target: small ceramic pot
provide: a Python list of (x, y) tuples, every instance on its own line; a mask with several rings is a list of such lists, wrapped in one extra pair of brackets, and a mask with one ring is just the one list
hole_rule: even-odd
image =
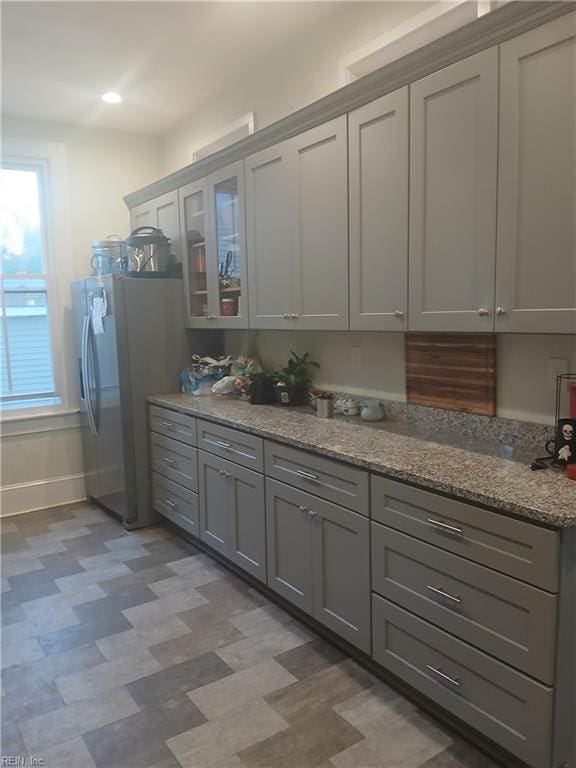
[(362, 420), (367, 421), (379, 421), (383, 420), (384, 416), (381, 406), (377, 403), (365, 404), (361, 412), (361, 416)]

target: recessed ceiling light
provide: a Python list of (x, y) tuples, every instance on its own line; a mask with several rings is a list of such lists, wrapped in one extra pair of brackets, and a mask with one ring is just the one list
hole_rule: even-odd
[(122, 101), (122, 97), (118, 93), (112, 92), (107, 92), (101, 95), (101, 100), (109, 104), (117, 104)]

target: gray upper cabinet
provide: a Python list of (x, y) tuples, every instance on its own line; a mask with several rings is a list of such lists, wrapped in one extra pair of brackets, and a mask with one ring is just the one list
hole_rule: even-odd
[(178, 191), (174, 190), (150, 201), (136, 206), (130, 210), (130, 218), (132, 231), (141, 226), (150, 226), (160, 228), (166, 236), (172, 240), (172, 251), (178, 260), (181, 260), (179, 211), (178, 202)]
[(293, 311), (293, 259), (294, 199), (291, 188), (293, 175), (290, 171), (290, 142), (286, 141), (245, 159), (247, 249), (248, 253), (248, 270), (250, 286), (250, 328), (282, 329), (291, 327), (292, 322), (290, 316)]
[(290, 145), (294, 172), (293, 189), (296, 216), (292, 236), (294, 244), (294, 300), (293, 309), (295, 330), (344, 330), (349, 328), (348, 297), (348, 225), (347, 176), (347, 130), (346, 115), (292, 138)]
[(496, 301), (496, 331), (520, 332), (576, 333), (576, 110), (576, 13), (571, 13), (504, 43), (501, 47), (500, 78), (501, 105), (500, 118), (499, 191)]
[(404, 331), (407, 327), (408, 229), (408, 146), (409, 142), (408, 91), (407, 87), (387, 95), (352, 112), (348, 115), (349, 145), (350, 280), (350, 329), (357, 330)]
[(496, 218), (498, 103), (498, 50), (493, 48), (448, 67), (411, 85), (410, 165), (409, 329), (417, 331), (492, 331), (494, 327), (494, 297)]
[(348, 329), (347, 163), (347, 143), (346, 116), (336, 119), (245, 159), (247, 214), (248, 267), (250, 286), (250, 328), (310, 330), (314, 329), (339, 330)]
[(181, 189), (179, 194), (180, 204), (181, 239), (184, 253), (184, 269), (189, 327), (232, 328), (248, 328), (248, 310), (243, 163), (239, 162), (222, 169), (204, 179), (192, 183)]

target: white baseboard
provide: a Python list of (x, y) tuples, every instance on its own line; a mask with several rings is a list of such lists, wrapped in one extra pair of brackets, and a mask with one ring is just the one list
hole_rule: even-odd
[(85, 474), (71, 475), (24, 483), (9, 485), (0, 488), (0, 516), (5, 517), (81, 501), (86, 498), (85, 479)]

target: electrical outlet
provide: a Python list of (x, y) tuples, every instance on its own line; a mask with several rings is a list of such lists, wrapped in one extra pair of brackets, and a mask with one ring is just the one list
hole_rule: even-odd
[(547, 377), (554, 389), (556, 385), (556, 377), (559, 375), (568, 373), (569, 362), (567, 358), (553, 357), (547, 358)]

